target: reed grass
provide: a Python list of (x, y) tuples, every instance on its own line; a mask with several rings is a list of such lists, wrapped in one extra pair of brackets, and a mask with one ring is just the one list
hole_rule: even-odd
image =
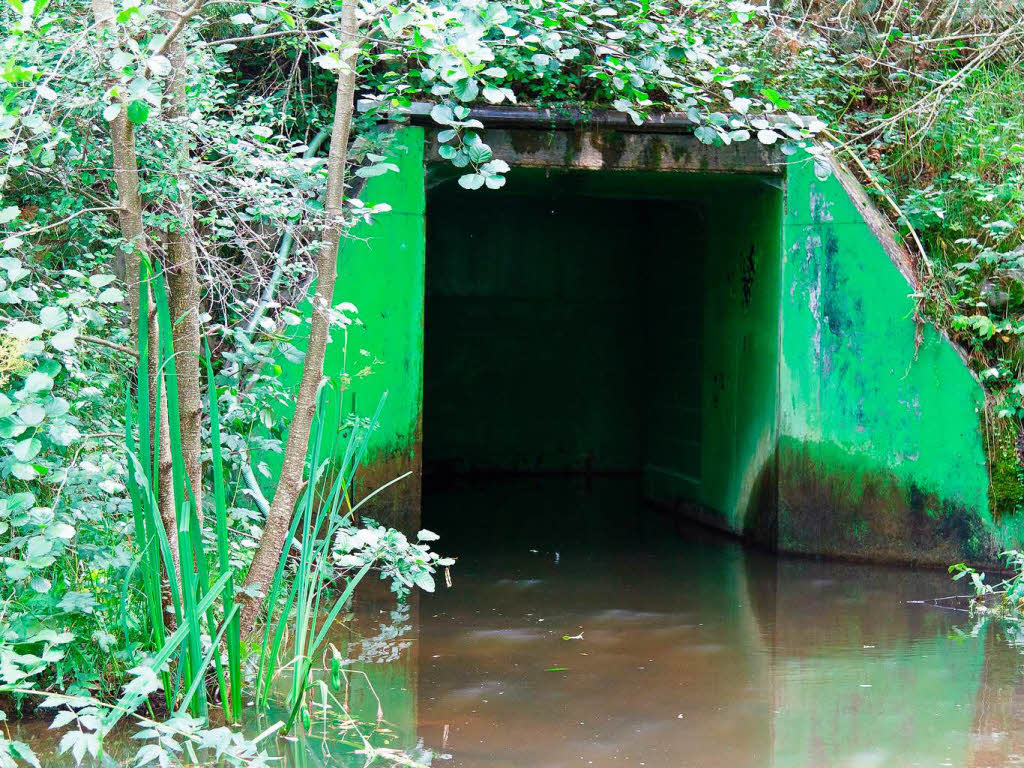
[[(370, 568), (369, 562), (348, 578), (345, 587), (325, 615), (320, 601), (325, 592), (326, 582), (334, 573), (329, 560), (331, 542), (341, 526), (358, 510), (359, 504), (352, 506), (350, 491), (356, 472), (366, 452), (369, 436), (377, 424), (387, 393), (380, 398), (375, 414), (365, 428), (353, 427), (348, 436), (339, 467), (331, 483), (323, 483), (331, 458), (320, 460), (323, 431), (323, 410), (318, 408), (310, 467), (316, 467), (304, 492), (288, 533), (288, 542), (299, 541), (299, 549), (293, 581), (275, 622), (272, 611), (285, 592), (286, 570), (290, 548), (286, 547), (279, 560), (268, 594), (269, 615), (265, 626), (256, 682), (257, 702), (262, 707), (266, 706), (281, 655), (286, 629), (290, 627), (293, 640), (292, 657), (281, 669), (291, 667), (292, 675), (284, 733), (291, 729), (297, 717), (309, 720), (304, 697), (312, 682), (311, 675), (314, 662), (325, 641), (327, 632)], [(326, 489), (326, 494), (318, 494), (320, 489)]]
[[(241, 714), (242, 669), (240, 627), (229, 556), (226, 497), (216, 393), (208, 347), (204, 356), (209, 391), (215, 518), (216, 557), (210, 561), (204, 548), (203, 527), (184, 466), (171, 320), (163, 274), (143, 261), (138, 332), (139, 374), (135, 402), (130, 404), (126, 421), (129, 452), (129, 487), (133, 510), (133, 524), (140, 550), (138, 570), (147, 607), (146, 645), (163, 662), (152, 667), (160, 670), (168, 709), (208, 719), (209, 705), (205, 676), (212, 662), (226, 719), (236, 721)], [(178, 549), (179, 563), (176, 569), (155, 488), (159, 488), (160, 456), (159, 424), (161, 391), (165, 391), (173, 493), (176, 504), (174, 535)], [(158, 357), (153, 398), (150, 391), (149, 304), (151, 294), (156, 308)], [(214, 638), (212, 645), (204, 654), (201, 641), (205, 632)], [(227, 653), (227, 675), (221, 660), (220, 646), (222, 639)], [(163, 667), (167, 662), (175, 671), (173, 676)], [(186, 690), (180, 699), (177, 695), (182, 687)], [(215, 598), (221, 597), (219, 612)]]
[[(210, 705), (206, 680), (212, 667), (226, 719), (237, 721), (242, 713), (243, 664), (240, 619), (230, 555), (226, 484), (217, 393), (209, 347), (204, 349), (211, 446), (214, 551), (207, 553), (204, 546), (207, 521), (196, 508), (183, 456), (172, 324), (163, 274), (143, 262), (138, 331), (139, 378), (134, 400), (127, 398), (126, 437), (129, 450), (129, 483), (135, 534), (140, 551), (134, 569), (145, 601), (143, 642), (153, 655), (150, 666), (159, 673), (168, 710), (209, 720)], [(285, 731), (292, 728), (296, 719), (309, 720), (304, 696), (311, 686), (313, 665), (331, 627), (371, 567), (369, 562), (347, 577), (344, 588), (332, 596), (328, 588), (336, 573), (330, 560), (333, 536), (373, 494), (353, 505), (350, 491), (386, 399), (383, 395), (369, 424), (353, 426), (347, 433), (339, 462), (333, 449), (322, 457), (325, 428), (324, 390), (320, 390), (306, 486), (294, 515), (267, 597), (268, 614), (261, 643), (255, 690), (257, 708), (266, 709), (272, 684), (280, 671), (292, 670)], [(166, 530), (159, 497), (161, 459), (169, 459), (175, 507), (173, 531)], [(151, 300), (156, 305), (156, 380), (148, 381), (151, 359), (149, 317)], [(166, 406), (170, 456), (162, 458), (159, 434), (161, 399)], [(143, 701), (129, 686), (117, 708), (128, 711)], [(281, 666), (285, 636), (292, 638), (289, 661)], [(171, 536), (178, 547), (178, 567), (172, 557)], [(293, 541), (297, 550), (293, 569), (288, 567)], [(203, 635), (213, 638), (204, 653)], [(330, 594), (330, 606), (321, 603)]]

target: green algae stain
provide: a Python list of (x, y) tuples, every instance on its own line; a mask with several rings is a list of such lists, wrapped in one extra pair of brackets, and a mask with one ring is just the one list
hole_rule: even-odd
[(962, 558), (986, 560), (1014, 538), (1012, 530), (1001, 530), (989, 512), (989, 486), (983, 437), (977, 420), (984, 403), (983, 391), (949, 341), (928, 325), (919, 347), (915, 340), (912, 289), (871, 231), (837, 179), (818, 180), (806, 164), (796, 163), (788, 168), (784, 240), (780, 399), (784, 453), (780, 467), (780, 548), (884, 559), (914, 559), (940, 564)]

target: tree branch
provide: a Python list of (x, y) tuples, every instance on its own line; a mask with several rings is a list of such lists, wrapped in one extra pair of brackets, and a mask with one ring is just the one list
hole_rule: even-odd
[(89, 343), (110, 348), (130, 356), (137, 360), (138, 358), (138, 352), (130, 347), (121, 344), (97, 337), (86, 335), (79, 335), (76, 339)]

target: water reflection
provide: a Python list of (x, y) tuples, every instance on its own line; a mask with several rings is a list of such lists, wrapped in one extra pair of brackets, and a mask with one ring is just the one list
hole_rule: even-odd
[[(442, 535), (442, 552), (459, 556), (451, 587), (398, 607), (384, 589), (364, 590), (346, 624), (333, 633), (332, 642), (351, 660), (345, 702), (375, 747), (402, 750), (423, 765), (469, 768), (597, 766), (839, 768), (942, 766), (981, 768), (1024, 764), (1024, 688), (1020, 642), (1001, 625), (972, 620), (966, 614), (908, 602), (951, 593), (950, 581), (941, 573), (774, 558), (697, 528), (680, 527), (637, 504), (632, 483), (528, 479), (483, 486), (455, 486), (428, 495), (425, 523)], [(278, 744), (287, 766), (363, 766), (366, 762), (350, 732), (345, 745), (315, 726), (307, 738)]]
[[(427, 521), (462, 547), (455, 588), (423, 599), (420, 632), (419, 734), (427, 746), (451, 754), (455, 766), (556, 766), (579, 765), (846, 767), (877, 766), (997, 766), (1017, 764), (1024, 723), (1024, 688), (1019, 683), (1020, 655), (992, 627), (972, 624), (964, 614), (906, 602), (950, 593), (945, 574), (767, 557), (699, 529), (674, 531), (630, 500), (626, 491), (606, 483), (563, 485), (530, 479), (487, 489), (455, 488), (434, 502), (443, 511)], [(545, 498), (540, 528), (517, 520), (505, 536), (494, 536), (493, 520), (521, 517), (531, 498)], [(483, 522), (474, 525), (461, 513), (476, 507)]]

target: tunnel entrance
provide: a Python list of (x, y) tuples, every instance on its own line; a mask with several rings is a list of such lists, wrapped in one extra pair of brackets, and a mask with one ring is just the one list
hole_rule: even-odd
[[(645, 498), (739, 533), (764, 525), (773, 513), (770, 455), (776, 428), (781, 191), (778, 178), (759, 175), (515, 169), (501, 191), (466, 191), (452, 179), (433, 185), (427, 196), (423, 442), (424, 475), (429, 484), (449, 478), (507, 475), (631, 475)], [(430, 505), (426, 505), (424, 523), (430, 525)]]

